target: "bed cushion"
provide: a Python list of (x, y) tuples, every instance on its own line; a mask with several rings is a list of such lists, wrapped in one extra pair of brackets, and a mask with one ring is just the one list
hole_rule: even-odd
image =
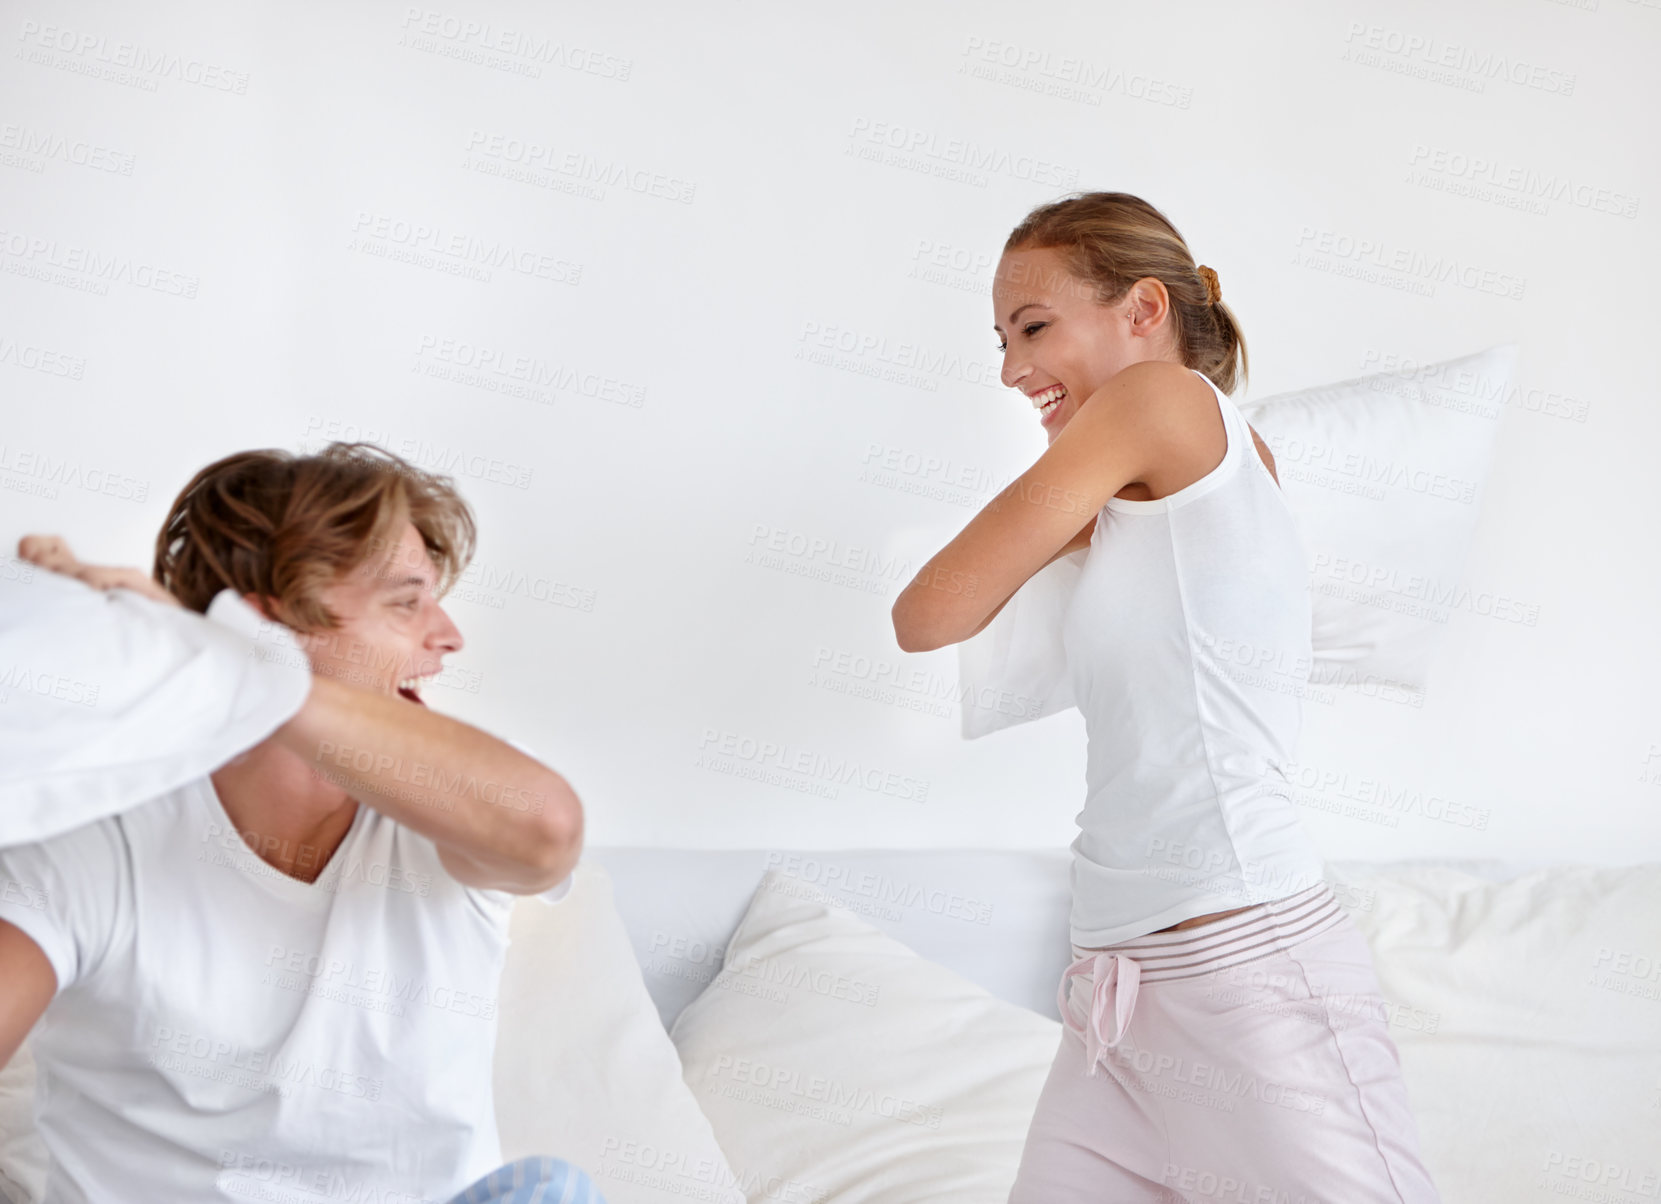
[(1492, 882), (1449, 868), (1372, 867), (1346, 862), (1330, 867), (1362, 904), (1350, 912), (1368, 938), (1419, 1128), (1424, 1158), (1448, 1204), (1536, 1204), (1566, 1199), (1649, 1200), (1661, 1193), (1661, 864), (1626, 867), (1561, 866), (1540, 868), (1505, 882)]
[(48, 1160), (45, 1145), (34, 1126), (33, 1105), (35, 1070), (30, 1044), (26, 1042), (0, 1072), (0, 1202), (7, 1204), (37, 1204), (44, 1191)]
[(826, 1199), (865, 1204), (1004, 1204), (1016, 1173), (1030, 1118), (1061, 1037), (1059, 1023), (1003, 1001), (875, 929), (808, 882), (776, 870), (767, 872), (727, 949), (723, 969), (680, 1015), (672, 1032), (691, 1085), (751, 1200)]
[(662, 1204), (689, 1199), (741, 1204), (743, 1197), (709, 1123), (682, 1078), (679, 1058), (659, 1020), (613, 900), (610, 878), (604, 869), (585, 861), (578, 866), (570, 893), (555, 906), (532, 897), (517, 902), (510, 927), (511, 942), (499, 989), (499, 1028), (494, 1070), (496, 1108), (504, 1162), (532, 1154), (560, 1156), (585, 1169), (610, 1204)]

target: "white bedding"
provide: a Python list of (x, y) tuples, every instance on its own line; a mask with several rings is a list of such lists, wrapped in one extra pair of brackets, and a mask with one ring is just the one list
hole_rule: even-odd
[[(928, 1053), (933, 1031), (907, 999), (938, 1018), (944, 1005), (989, 1033), (1015, 1034), (987, 1081), (1030, 1086), (1048, 1058), (1038, 1039), (1053, 1026), (1055, 983), (1067, 954), (1065, 852), (839, 851), (808, 853), (597, 848), (588, 859), (609, 873), (620, 920), (597, 925), (612, 951), (589, 948), (583, 967), (625, 966), (632, 946), (659, 1016), (675, 1022), (689, 1089), (702, 1096), (745, 1055), (853, 1085), (877, 1086), (877, 1100), (909, 1098), (975, 1125), (985, 1156), (1007, 1159), (1023, 1122), (977, 1079), (928, 1077), (928, 1066), (961, 1067), (950, 1046)], [(1330, 862), (1338, 895), (1370, 942), (1430, 1168), (1448, 1204), (1538, 1204), (1563, 1199), (1654, 1200), (1661, 1185), (1661, 865), (1610, 867), (1495, 862), (1388, 863)], [(752, 1204), (779, 1186), (844, 1185), (843, 1201), (927, 1200), (932, 1166), (964, 1186), (963, 1201), (996, 1200), (999, 1168), (939, 1142), (933, 1112), (907, 1111), (903, 1120), (838, 1141), (822, 1121), (764, 1109), (764, 1134), (733, 1129), (752, 1122), (724, 1096), (700, 1103)], [(722, 969), (736, 928), (767, 871), (854, 907), (807, 918), (783, 943), (777, 935), (793, 915), (755, 922), (742, 952), (785, 960), (799, 980), (848, 982), (888, 1007), (852, 1007), (846, 992), (802, 995), (803, 1012), (836, 1008), (836, 1043), (823, 1045), (822, 1023), (758, 1024), (750, 992), (719, 988), (685, 1008)], [(548, 1041), (532, 1009), (503, 1030), (498, 1066), (532, 1061), (545, 1075), (497, 1085), (505, 1111), (562, 1078), (561, 1058), (580, 1057), (586, 1074), (610, 1058), (617, 1031), (641, 1050), (670, 1041), (652, 1022), (607, 1027), (586, 1019), (578, 1042)], [(678, 1120), (645, 1119), (628, 1144), (604, 1126), (596, 1130), (615, 1204), (645, 1202), (639, 1171), (673, 1153), (676, 1166), (716, 1166), (716, 1156), (690, 1154), (696, 1121), (682, 1108)], [(0, 1171), (15, 1170), (27, 1144), (28, 1082), (16, 1063), (0, 1074)], [(575, 1015), (552, 966), (519, 965), (503, 984), (537, 982), (542, 1008)], [(509, 959), (549, 958), (566, 938), (553, 934), (510, 950)], [(530, 1135), (545, 1117), (504, 1115), (502, 1131)], [(922, 1059), (906, 1070), (899, 1056), (859, 1061), (884, 1048), (916, 1048)], [(1026, 1030), (1012, 1021), (1011, 1001), (1029, 1009)]]
[[(1661, 1192), (1661, 864), (1622, 867), (1473, 865), (1487, 875), (1445, 865), (1348, 862), (1328, 866), (1338, 894), (1371, 948), (1428, 1165), (1446, 1204), (1539, 1204), (1564, 1198), (1639, 1201)], [(1054, 1024), (994, 999), (943, 967), (924, 961), (850, 912), (813, 907), (813, 888), (776, 872), (747, 913), (720, 978), (682, 1013), (671, 1035), (724, 1150), (740, 1175), (820, 1189), (842, 1204), (1002, 1204), (1026, 1122), (1007, 1107), (1011, 1096), (1031, 1099), (1053, 1052)], [(1048, 1031), (1029, 1031), (999, 1010), (1021, 1013)]]

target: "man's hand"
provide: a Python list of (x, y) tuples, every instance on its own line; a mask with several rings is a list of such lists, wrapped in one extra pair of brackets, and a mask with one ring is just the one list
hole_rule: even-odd
[(180, 605), (179, 601), (140, 569), (90, 565), (78, 561), (63, 538), (55, 535), (27, 535), (18, 544), (18, 557), (39, 567), (71, 577), (97, 589), (126, 588), (163, 603)]

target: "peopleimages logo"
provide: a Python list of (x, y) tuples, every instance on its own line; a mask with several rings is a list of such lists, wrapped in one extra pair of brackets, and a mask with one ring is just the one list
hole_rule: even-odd
[[(522, 170), (567, 178), (570, 182), (594, 189), (616, 186), (637, 193), (688, 204), (694, 202), (697, 186), (695, 182), (659, 172), (650, 171), (626, 160), (598, 156), (475, 128), (470, 133), (465, 150), (481, 159)], [(603, 199), (604, 193), (591, 193), (592, 199)]]
[(1416, 143), (1409, 159), (1410, 167), (1421, 172), (1427, 170), (1444, 177), (1494, 189), (1534, 201), (1559, 201), (1581, 208), (1625, 218), (1636, 218), (1639, 198), (1636, 194), (1615, 190), (1564, 171), (1542, 171), (1526, 165), (1482, 154)]
[[(784, 893), (790, 893), (783, 880), (804, 883), (815, 893), (845, 906), (845, 902), (836, 896), (849, 894), (885, 905), (922, 909), (938, 916), (984, 925), (991, 923), (993, 903), (930, 884), (919, 883), (808, 856), (769, 851), (766, 861), (766, 870), (779, 872), (782, 880), (775, 884)], [(900, 919), (897, 913), (889, 918)]]
[(1302, 225), (1294, 246), (1293, 263), (1349, 275), (1394, 287), (1412, 287), (1423, 295), (1431, 295), (1434, 284), (1447, 283), (1514, 300), (1522, 300), (1526, 287), (1526, 278), (1470, 262), (1457, 255), (1432, 253), (1414, 247), (1391, 245), (1388, 240)]
[(455, 269), (469, 271), (476, 278), (490, 279), (490, 269), (503, 268), (520, 275), (573, 286), (580, 282), (582, 266), (548, 252), (527, 248), (496, 238), (485, 238), (466, 232), (361, 210), (352, 224), (353, 248), (378, 253), (387, 253), (390, 258), (407, 258), (421, 266), (430, 266), (435, 257)]
[(134, 155), (81, 139), (71, 139), (55, 132), (9, 123), (0, 124), (0, 150), (15, 151), (18, 155), (57, 160), (95, 170), (131, 176), (137, 163)]
[(88, 290), (105, 296), (111, 283), (122, 283), (141, 289), (190, 300), (197, 299), (201, 278), (142, 259), (14, 230), (0, 230), (0, 270), (62, 283), (76, 280)]
[(698, 743), (699, 756), (695, 767), (730, 770), (737, 763), (775, 771), (780, 774), (797, 775), (814, 783), (833, 787), (849, 785), (909, 801), (926, 802), (930, 784), (926, 781), (870, 764), (849, 756), (824, 754), (816, 750), (706, 727)]
[[(935, 132), (891, 122), (859, 117), (854, 119), (849, 132), (851, 153), (858, 154), (861, 147), (977, 174), (997, 175), (1058, 189), (1070, 189), (1078, 182), (1079, 168), (1062, 166), (1034, 156), (980, 143), (972, 139), (943, 137)], [(895, 162), (899, 166), (908, 166), (906, 162)]]
[(962, 353), (933, 347), (917, 342), (892, 338), (885, 334), (807, 319), (798, 336), (796, 358), (879, 377), (892, 370), (892, 380), (937, 392), (940, 380), (1003, 391), (1001, 364), (988, 360), (976, 360)]
[(1408, 72), (1438, 82), (1455, 83), (1480, 93), (1489, 81), (1513, 84), (1563, 96), (1573, 95), (1579, 77), (1575, 74), (1498, 51), (1445, 41), (1433, 35), (1351, 20), (1345, 36), (1345, 58), (1375, 66), (1382, 65), (1378, 57), (1387, 56), (1415, 69)]
[[(510, 58), (523, 59), (527, 65), (554, 65), (573, 71), (626, 82), (630, 79), (634, 65), (633, 60), (569, 42), (561, 37), (495, 26), (488, 22), (465, 19), (435, 10), (409, 6), (400, 25), (405, 32), (403, 43), (419, 50), (436, 50), (440, 43), (448, 43), (446, 50), (453, 57), (470, 57), (460, 51), (492, 52)], [(429, 45), (417, 40), (422, 36), (434, 44)]]
[(0, 443), (0, 477), (16, 476), (23, 488), (0, 482), (1, 486), (39, 494), (56, 499), (58, 488), (77, 489), (118, 499), (143, 503), (148, 499), (149, 482), (140, 480), (66, 457), (58, 459), (49, 453)]
[(247, 90), (249, 74), (222, 66), (124, 41), (115, 41), (102, 34), (26, 20), (21, 25), (17, 57), (39, 62), (42, 55), (58, 54), (68, 62), (82, 61), (76, 73), (105, 77), (115, 82), (140, 86), (147, 91), (156, 91), (155, 78), (170, 78), (177, 81), (244, 96)]
[(1140, 72), (1128, 72), (1118, 67), (1068, 55), (1058, 55), (1039, 48), (968, 35), (958, 73), (1065, 99), (1100, 106), (1103, 94), (1116, 94), (1129, 98), (1188, 110), (1192, 101), (1193, 89)]
[(420, 1004), (439, 1010), (487, 1020), (497, 1019), (497, 999), (429, 980), (413, 969), (406, 978), (395, 968), (366, 966), (316, 951), (271, 944), (263, 961), (267, 969), (263, 982), (267, 985), (404, 1016), (406, 1004)]
[[(858, 1111), (931, 1129), (940, 1129), (943, 1117), (941, 1107), (788, 1066), (759, 1062), (751, 1059), (723, 1054), (718, 1055), (708, 1077), (760, 1089), (775, 1098), (792, 1097), (841, 1112)], [(764, 1097), (752, 1102), (767, 1103)]]

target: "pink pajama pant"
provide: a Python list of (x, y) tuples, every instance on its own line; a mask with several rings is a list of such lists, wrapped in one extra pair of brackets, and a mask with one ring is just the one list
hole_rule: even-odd
[(1419, 1152), (1417, 1132), (1366, 940), (1324, 882), (1299, 893), (1195, 928), (1147, 934), (1101, 950), (1077, 949), (1057, 995), (1065, 1025), (1058, 1053), (1039, 1098), (1008, 1204), (1441, 1204)]

